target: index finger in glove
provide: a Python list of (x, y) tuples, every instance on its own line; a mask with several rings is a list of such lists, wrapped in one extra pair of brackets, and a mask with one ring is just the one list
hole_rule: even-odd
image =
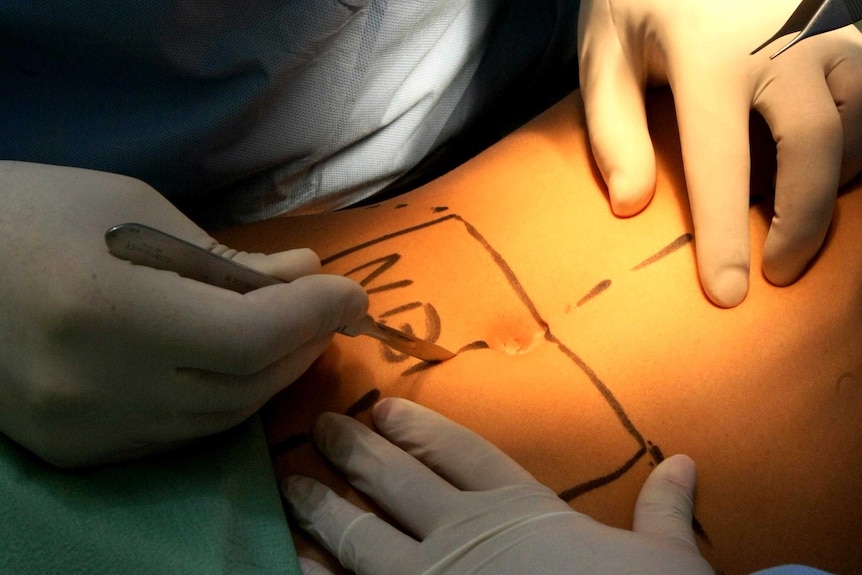
[(332, 573), (321, 564), (311, 559), (303, 557), (299, 557), (298, 560), (302, 575), (332, 575)]
[(677, 540), (693, 551), (698, 551), (692, 527), (692, 512), (696, 473), (695, 464), (690, 458), (684, 455), (675, 455), (664, 460), (651, 472), (643, 486), (636, 502), (633, 526), (635, 532)]
[(458, 514), (462, 506), (459, 491), (407, 453), (360, 423), (349, 417), (333, 413), (323, 413), (314, 425), (314, 438), (318, 447), (331, 463), (341, 470), (355, 487), (368, 495), (396, 520), (419, 539), (423, 539), (441, 523)]
[(210, 250), (210, 251), (266, 274), (271, 275), (286, 282), (290, 282), (307, 275), (320, 273), (321, 264), (319, 258), (315, 252), (307, 248), (296, 249), (270, 254), (238, 252), (220, 244)]
[(788, 285), (798, 278), (822, 245), (832, 217), (841, 172), (843, 141), (841, 119), (825, 78), (824, 65), (809, 56), (811, 44), (782, 62), (774, 62), (770, 80), (755, 100), (754, 105), (769, 125), (777, 146), (777, 172), (774, 215), (764, 248), (763, 271), (769, 281), (777, 285)]
[(176, 367), (194, 368), (234, 375), (249, 375), (264, 368), (310, 341), (331, 333), (343, 325), (359, 319), (367, 310), (367, 295), (359, 285), (345, 277), (330, 275), (310, 275), (288, 284), (268, 286), (242, 295), (182, 278), (163, 287), (168, 293), (161, 294), (162, 306), (156, 319), (151, 316), (142, 321), (153, 323), (163, 336), (174, 342)]
[(620, 216), (631, 216), (642, 210), (651, 200), (655, 186), (655, 157), (648, 130), (644, 100), (645, 72), (636, 62), (643, 58), (642, 54), (633, 55), (631, 51), (646, 49), (632, 47), (621, 37), (607, 0), (583, 1), (580, 8), (578, 37), (580, 86), (583, 98), (592, 152), (608, 188), (609, 197), (614, 213)]
[[(419, 544), (371, 513), (363, 511), (337, 495), (324, 485), (308, 477), (290, 476), (282, 483), (281, 490), (288, 503), (289, 510), (301, 527), (337, 559), (346, 568), (358, 574), (385, 575), (404, 572), (404, 566), (397, 564), (408, 560)], [(306, 565), (302, 572), (306, 574)]]
[[(733, 307), (744, 299), (748, 288), (750, 261), (749, 244), (749, 182), (750, 178), (749, 133), (750, 95), (729, 62), (711, 62), (697, 53), (680, 49), (674, 52), (671, 83), (676, 105), (685, 173), (695, 233), (697, 262), (702, 285), (709, 299), (721, 307)], [(705, 69), (711, 70), (709, 75), (699, 73)]]
[(373, 412), (376, 426), (385, 437), (408, 452), (455, 486), (466, 491), (485, 491), (513, 485), (536, 483), (534, 477), (495, 446), (475, 433), (455, 423), (436, 412), (407, 400), (398, 398), (387, 398), (375, 405)]
[(841, 45), (840, 56), (828, 64), (826, 80), (842, 121), (844, 139), (843, 144), (842, 171), (840, 185), (845, 185), (862, 171), (862, 73), (862, 34), (854, 25), (832, 34), (841, 34), (841, 38), (846, 41)]

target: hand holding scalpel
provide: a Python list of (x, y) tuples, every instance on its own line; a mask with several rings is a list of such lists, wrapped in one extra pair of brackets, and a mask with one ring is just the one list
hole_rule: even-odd
[[(195, 245), (151, 227), (136, 223), (126, 223), (110, 228), (105, 235), (105, 241), (111, 254), (136, 264), (174, 272), (181, 276), (242, 294), (266, 286), (285, 283), (277, 278), (257, 271)], [(428, 362), (440, 362), (452, 358), (455, 354), (439, 346), (375, 321), (369, 314), (357, 322), (339, 329), (338, 333), (349, 336), (368, 335), (399, 351)]]

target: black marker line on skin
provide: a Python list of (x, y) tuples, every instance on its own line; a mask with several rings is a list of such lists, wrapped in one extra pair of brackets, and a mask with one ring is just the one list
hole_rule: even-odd
[(480, 244), (492, 258), (504, 275), (510, 286), (518, 297), (528, 310), (536, 323), (542, 328), (547, 330), (548, 326), (527, 294), (511, 268), (499, 252), (496, 251), (483, 236), (479, 233), (477, 229), (459, 216), (453, 216), (466, 227), (467, 231), (473, 238), (477, 240)]
[(349, 276), (367, 268), (380, 264), (377, 267), (361, 280), (358, 283), (364, 287), (386, 271), (393, 267), (401, 258), (400, 254), (394, 253), (371, 261), (363, 264), (345, 273), (344, 276)]
[(441, 318), (435, 307), (429, 303), (424, 304), (426, 331), (424, 339), (432, 343), (437, 343), (442, 332)]
[(462, 352), (475, 350), (486, 349), (491, 349), (488, 343), (482, 340), (478, 340), (461, 347), (457, 352), (457, 354), (461, 354)]
[(610, 279), (605, 279), (597, 284), (584, 296), (577, 302), (576, 307), (579, 307), (586, 303), (606, 290), (610, 287), (612, 283)]
[(642, 458), (646, 453), (646, 448), (641, 447), (632, 457), (616, 470), (608, 474), (598, 478), (592, 479), (568, 489), (567, 489), (557, 495), (562, 499), (568, 502), (587, 492), (610, 483), (617, 479), (634, 466), (636, 462)]
[(408, 279), (409, 280), (402, 280), (394, 282), (373, 288), (366, 289), (366, 291), (369, 295), (382, 292), (401, 288), (408, 287), (413, 284), (413, 281)]
[(401, 378), (419, 373), (437, 365), (437, 363), (427, 362), (422, 361), (422, 362), (416, 364), (407, 369), (400, 374)]
[[(426, 370), (437, 365), (437, 363), (427, 362), (422, 362), (412, 366), (400, 374), (403, 377), (415, 374)], [(491, 349), (488, 343), (482, 340), (478, 340), (462, 347), (457, 351), (457, 355), (467, 351), (486, 349)]]
[(654, 254), (641, 262), (632, 268), (631, 271), (637, 271), (646, 267), (658, 261), (676, 251), (689, 243), (693, 240), (693, 235), (690, 233), (686, 233), (681, 235), (670, 243)]
[[(323, 259), (321, 263), (325, 265), (342, 257), (355, 253), (373, 245), (454, 219), (464, 224), (468, 233), (484, 248), (504, 275), (510, 286), (538, 324), (545, 328), (545, 338), (556, 345), (585, 374), (607, 402), (622, 425), (641, 447), (632, 457), (616, 470), (606, 475), (588, 481), (564, 491), (559, 496), (568, 502), (587, 492), (610, 483), (623, 475), (641, 458), (648, 452), (645, 441), (609, 388), (583, 360), (554, 336), (508, 264), (503, 258), (472, 225), (456, 214), (451, 214), (438, 219), (390, 233), (345, 250)], [(691, 232), (678, 237), (672, 242), (633, 268), (635, 272), (646, 267), (679, 249), (693, 240)], [(437, 364), (422, 362), (405, 371), (401, 376), (421, 372)], [(694, 532), (706, 542), (711, 544), (701, 524), (693, 516), (692, 523)], [(482, 349), (481, 342), (474, 342), (465, 347), (473, 349)], [(655, 446), (655, 451), (650, 450), (651, 454), (662, 452)], [(599, 293), (608, 288), (604, 287)]]
[(397, 307), (382, 313), (378, 317), (381, 319), (389, 317), (412, 310), (423, 306), (422, 302), (412, 302), (407, 304)]
[(451, 214), (438, 219), (384, 235), (344, 250), (321, 260), (321, 265), (325, 265), (333, 261), (362, 250), (368, 247), (388, 240), (403, 235), (435, 225), (444, 221), (456, 218), (455, 214)]
[[(440, 336), (442, 330), (440, 317), (435, 307), (429, 303), (423, 304), (419, 303), (418, 305), (410, 304), (396, 308), (388, 315), (391, 317), (395, 311), (406, 309), (413, 309), (419, 306), (423, 307), (425, 314), (425, 335), (423, 339), (431, 343), (436, 343)], [(409, 354), (399, 352), (391, 348), (385, 344), (381, 343), (381, 351), (383, 360), (389, 363), (401, 363), (410, 357)], [(401, 324), (400, 330), (410, 335), (416, 335), (411, 324)], [(431, 365), (438, 362), (431, 362)], [(368, 293), (372, 293), (370, 289)]]
[(439, 213), (444, 212), (449, 210), (449, 208), (445, 206), (439, 206), (441, 207), (436, 207), (432, 208), (432, 212), (437, 213)]
[[(638, 444), (640, 449), (631, 458), (615, 471), (609, 474), (589, 481), (564, 491), (561, 496), (566, 500), (571, 500), (586, 492), (607, 484), (620, 477), (647, 453), (646, 441), (634, 425), (623, 408), (610, 389), (586, 363), (583, 359), (554, 336), (515, 274), (501, 254), (497, 252), (475, 227), (455, 213), (450, 215), (384, 235), (330, 256), (322, 260), (323, 265), (382, 242), (454, 219), (462, 223), (469, 235), (475, 239), (486, 251), (503, 274), (512, 290), (529, 312), (534, 321), (545, 329), (545, 338), (552, 343), (584, 373), (612, 410), (620, 423)], [(675, 251), (692, 240), (691, 234), (685, 234), (634, 268), (640, 269)], [(422, 362), (404, 371), (402, 375), (416, 374), (437, 364)]]
[[(379, 344), (381, 352), (381, 358), (388, 363), (400, 363), (410, 359), (411, 355), (395, 350), (381, 341)], [(410, 335), (415, 335), (411, 324), (402, 324), (400, 327), (400, 331)]]
[(662, 462), (665, 458), (660, 448), (652, 442), (648, 441), (647, 443), (649, 447), (649, 451), (653, 458), (657, 464)]
[[(426, 329), (425, 340), (431, 343), (436, 343), (442, 332), (440, 316), (432, 304), (428, 303), (424, 305)], [(414, 365), (401, 373), (401, 377), (411, 375), (425, 370), (436, 365), (440, 362), (423, 362)], [(415, 335), (409, 323), (402, 326), (402, 331)], [(394, 363), (402, 361), (408, 357), (404, 353), (402, 357), (392, 357)], [(385, 359), (390, 359), (388, 354), (384, 353)], [(390, 349), (389, 353), (392, 353)]]
[[(343, 275), (349, 276), (367, 268), (377, 265), (372, 271), (358, 282), (362, 287), (366, 287), (384, 273), (393, 267), (401, 258), (400, 254), (394, 253), (371, 261), (363, 264), (351, 270)], [(390, 283), (372, 288), (366, 290), (368, 294), (391, 290), (412, 285), (413, 281), (408, 279)]]
[(570, 349), (552, 334), (548, 330), (545, 335), (546, 340), (556, 344), (562, 353), (568, 357), (589, 378), (593, 385), (602, 396), (613, 411), (620, 423), (624, 428), (637, 442), (641, 448), (646, 449), (646, 442), (642, 435), (636, 428), (617, 399), (612, 392), (607, 386), (587, 364), (575, 352)]
[(702, 525), (696, 517), (692, 514), (692, 529), (694, 533), (704, 541), (708, 546), (712, 547), (711, 541), (709, 537), (705, 531)]
[[(711, 546), (711, 541), (704, 529), (696, 517), (692, 514), (692, 529), (695, 534), (704, 540), (705, 543)], [(656, 465), (664, 461), (665, 457), (659, 446), (650, 441), (647, 442), (650, 455), (651, 455), (654, 460)], [(652, 461), (649, 466), (654, 467)]]
[(381, 394), (379, 390), (375, 388), (373, 388), (350, 406), (347, 409), (344, 414), (351, 417), (355, 417), (361, 413), (372, 408), (380, 398)]
[[(554, 336), (512, 269), (501, 255), (474, 226), (456, 214), (451, 214), (444, 217), (381, 236), (377, 239), (369, 241), (341, 252), (324, 260), (326, 263), (387, 240), (430, 227), (449, 220), (454, 219), (462, 223), (470, 236), (474, 238), (487, 252), (501, 271), (512, 289), (529, 312), (534, 321), (545, 329), (545, 338), (556, 345), (586, 375), (608, 404), (625, 430), (632, 436), (641, 448), (646, 449), (646, 442), (629, 418), (622, 406), (607, 386), (580, 357)], [(648, 260), (671, 253), (691, 240), (691, 234), (684, 234)], [(422, 371), (437, 364), (423, 362), (406, 370), (402, 375), (408, 375)]]
[[(312, 442), (312, 436), (308, 433), (302, 432), (290, 436), (274, 444), (269, 450), (270, 457), (273, 459), (282, 455), (287, 452)], [(354, 417), (363, 412), (373, 407), (380, 398), (381, 394), (379, 390), (375, 388), (368, 392), (346, 409), (344, 415)]]

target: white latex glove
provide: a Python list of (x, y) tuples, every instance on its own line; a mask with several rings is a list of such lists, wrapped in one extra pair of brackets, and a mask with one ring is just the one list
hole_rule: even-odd
[[(363, 316), (368, 296), (359, 285), (343, 277), (314, 275), (320, 266), (316, 255), (306, 249), (269, 256), (234, 253), (219, 245), (151, 188), (132, 178), (86, 170), (13, 162), (0, 162), (0, 244), (2, 248), (0, 297), (0, 431), (48, 461), (66, 467), (139, 456), (232, 427), (248, 417), (271, 396), (297, 378), (326, 347), (335, 328)], [(110, 226), (134, 220), (155, 227), (293, 283), (268, 287), (243, 295), (117, 259), (108, 253), (102, 236)]]
[[(661, 463), (648, 478), (636, 503), (634, 531), (611, 528), (577, 512), (489, 442), (432, 411), (402, 399), (389, 398), (378, 403), (372, 412), (381, 437), (350, 417), (333, 414), (322, 414), (314, 428), (314, 438), (321, 451), (356, 487), (371, 497), (405, 530), (400, 531), (371, 513), (363, 512), (311, 478), (292, 476), (281, 487), (298, 524), (337, 557), (343, 566), (359, 574), (377, 575), (434, 573), (503, 575), (600, 573), (683, 574), (714, 573), (698, 551), (691, 526), (695, 468), (688, 456), (674, 456)], [(304, 561), (305, 575), (327, 573), (321, 566)]]
[(778, 146), (775, 214), (764, 249), (763, 271), (770, 282), (782, 286), (796, 281), (821, 246), (831, 220), (837, 189), (862, 170), (862, 35), (852, 26), (805, 40), (771, 62), (769, 56), (790, 39), (785, 36), (753, 56), (749, 54), (783, 25), (800, 0), (581, 0), (579, 22), (580, 79), (593, 154), (608, 186), (613, 210), (620, 216), (631, 216), (648, 205), (655, 187), (655, 160), (645, 118), (643, 96), (646, 85), (670, 84), (675, 98), (687, 184), (694, 224), (699, 275), (709, 299), (726, 308), (742, 302), (747, 291), (750, 265), (748, 227), (749, 177), (749, 110), (754, 109), (764, 117)]

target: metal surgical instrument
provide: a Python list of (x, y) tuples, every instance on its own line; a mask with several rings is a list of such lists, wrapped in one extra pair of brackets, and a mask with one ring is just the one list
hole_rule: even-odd
[[(110, 228), (105, 235), (105, 241), (111, 254), (119, 258), (141, 265), (174, 272), (181, 276), (240, 293), (245, 293), (260, 288), (285, 282), (272, 276), (262, 273), (154, 228), (136, 223), (127, 223)], [(455, 354), (430, 342), (387, 326), (367, 315), (354, 323), (340, 328), (337, 332), (347, 336), (368, 335), (399, 351), (427, 362), (440, 362), (452, 358)]]
[(775, 34), (751, 53), (753, 55), (778, 38), (793, 32), (799, 32), (796, 36), (769, 58), (773, 59), (803, 39), (852, 24), (862, 19), (862, 0), (803, 0), (787, 21)]

